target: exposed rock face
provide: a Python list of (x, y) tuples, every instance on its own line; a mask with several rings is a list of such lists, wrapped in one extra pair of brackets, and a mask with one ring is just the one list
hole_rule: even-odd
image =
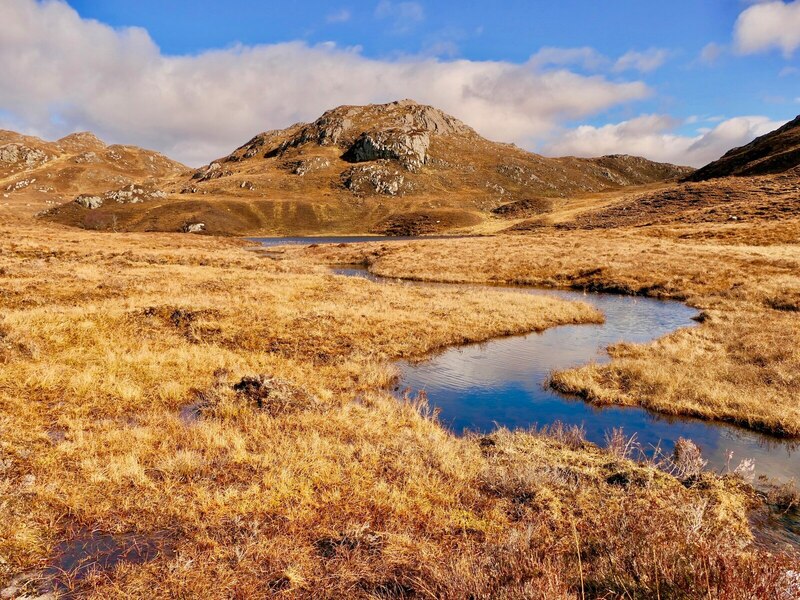
[(400, 194), (408, 189), (405, 178), (398, 170), (391, 168), (391, 164), (387, 161), (382, 161), (378, 163), (353, 167), (343, 173), (343, 183), (345, 187), (357, 195), (376, 194), (395, 196)]
[(95, 209), (99, 208), (106, 202), (115, 202), (123, 204), (136, 204), (148, 200), (166, 198), (165, 192), (154, 189), (146, 189), (144, 187), (131, 184), (118, 190), (109, 191), (102, 195), (84, 194), (79, 195), (75, 200), (76, 203), (88, 209)]
[(367, 162), (383, 159), (398, 160), (403, 167), (412, 172), (418, 172), (426, 162), (428, 149), (430, 145), (430, 137), (427, 132), (410, 130), (394, 129), (390, 130), (381, 130), (362, 134), (343, 156), (344, 159), (353, 162)]
[(46, 153), (38, 149), (29, 147), (25, 145), (16, 143), (7, 144), (0, 147), (0, 162), (15, 165), (20, 165), (26, 167), (30, 167), (46, 161), (48, 157)]
[(296, 175), (303, 176), (309, 173), (322, 170), (330, 166), (330, 160), (324, 157), (311, 157), (313, 158), (297, 161), (289, 164), (292, 173)]
[(103, 199), (99, 196), (92, 195), (88, 194), (82, 194), (75, 199), (75, 202), (84, 208), (92, 210), (100, 208), (103, 204)]
[(73, 159), (75, 163), (96, 163), (100, 162), (100, 159), (95, 151), (89, 151), (84, 153), (80, 154)]
[(211, 162), (209, 165), (198, 170), (193, 174), (192, 178), (201, 182), (228, 176), (234, 174), (229, 170), (223, 169), (219, 162)]

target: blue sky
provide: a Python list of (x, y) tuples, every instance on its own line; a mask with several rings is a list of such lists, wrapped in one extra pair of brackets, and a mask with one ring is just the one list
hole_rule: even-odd
[[(149, 145), (195, 165), (227, 152), (259, 131), (313, 118), (334, 104), (374, 102), (409, 97), (440, 106), (495, 140), (510, 141), (546, 154), (593, 154), (624, 152), (697, 165), (800, 114), (800, 0), (756, 2), (738, 0), (653, 2), (640, 0), (535, 2), (454, 2), (369, 0), (360, 2), (244, 2), (177, 1), (5, 0), (0, 7), (0, 74), (17, 81), (24, 65), (35, 71), (39, 78), (14, 91), (0, 90), (0, 125), (52, 137), (77, 128), (89, 128), (111, 140)], [(3, 21), (25, 35), (24, 47), (3, 42)], [(41, 80), (50, 72), (55, 82)]]

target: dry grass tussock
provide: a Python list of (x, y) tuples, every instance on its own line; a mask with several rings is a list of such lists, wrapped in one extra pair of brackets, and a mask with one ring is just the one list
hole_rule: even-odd
[(442, 346), (600, 318), (589, 306), (530, 296), (384, 285), (333, 276), (302, 258), (274, 261), (243, 251), (239, 242), (183, 236), (99, 235), (22, 225), (0, 228), (0, 579), (7, 597), (52, 591), (93, 598), (170, 597), (538, 598), (621, 597), (781, 597), (790, 587), (791, 557), (764, 556), (752, 547), (745, 512), (752, 498), (738, 480), (708, 477), (687, 486), (669, 475), (584, 443), (578, 432), (498, 432), (486, 438), (456, 438), (437, 424), (423, 399), (398, 402), (385, 391), (394, 376), (391, 360), (424, 355)]
[(785, 435), (800, 435), (800, 245), (776, 242), (768, 230), (765, 245), (757, 245), (753, 228), (744, 227), (741, 241), (706, 236), (707, 225), (628, 229), (559, 232), (548, 228), (524, 235), (428, 241), (417, 244), (377, 244), (347, 248), (319, 248), (310, 250), (318, 260), (366, 263), (375, 274), (432, 281), (513, 283), (614, 292), (684, 300), (702, 310), (702, 324), (693, 329), (680, 331), (645, 347), (623, 344), (612, 348), (613, 361), (607, 365), (593, 365), (553, 376), (554, 386), (597, 402), (638, 404), (667, 413), (696, 415), (735, 422), (752, 428)]

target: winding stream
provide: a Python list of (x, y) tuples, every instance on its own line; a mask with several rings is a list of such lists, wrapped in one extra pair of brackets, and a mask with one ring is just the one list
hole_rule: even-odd
[[(635, 435), (642, 450), (651, 454), (657, 447), (663, 454), (670, 454), (678, 437), (688, 438), (700, 446), (709, 468), (719, 472), (736, 467), (742, 459), (754, 459), (756, 475), (780, 481), (792, 479), (800, 481), (800, 446), (798, 442), (764, 435), (724, 423), (681, 417), (671, 417), (641, 408), (613, 406), (598, 407), (554, 391), (545, 384), (550, 373), (589, 363), (608, 361), (607, 346), (621, 341), (645, 343), (683, 327), (695, 326), (696, 311), (680, 302), (607, 294), (506, 286), (521, 293), (541, 294), (590, 303), (605, 315), (606, 323), (554, 327), (543, 332), (502, 338), (479, 344), (452, 348), (419, 363), (400, 363), (401, 375), (399, 391), (425, 391), (431, 404), (440, 409), (440, 421), (457, 433), (467, 430), (487, 432), (499, 426), (514, 428), (540, 427), (558, 422), (584, 427), (587, 440), (604, 446), (606, 435), (614, 428), (622, 428), (626, 436)], [(460, 284), (422, 283), (378, 277), (361, 268), (337, 268), (332, 271), (339, 275), (361, 277), (386, 285), (456, 286)], [(377, 241), (373, 238), (268, 238), (259, 240), (268, 247), (285, 244)], [(470, 285), (474, 289), (498, 287)]]

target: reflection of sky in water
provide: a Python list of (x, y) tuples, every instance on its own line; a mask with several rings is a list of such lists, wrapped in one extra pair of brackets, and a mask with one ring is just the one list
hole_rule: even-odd
[(425, 239), (438, 239), (455, 236), (427, 236), (423, 237), (415, 236), (318, 236), (316, 237), (277, 237), (249, 238), (253, 241), (259, 242), (262, 246), (267, 247), (286, 245), (331, 244), (348, 243), (406, 241)]
[[(627, 435), (636, 434), (638, 442), (646, 449), (657, 446), (669, 453), (678, 437), (690, 438), (701, 447), (710, 467), (720, 469), (725, 468), (728, 450), (733, 452), (732, 469), (744, 458), (755, 458), (757, 473), (772, 477), (800, 479), (800, 452), (787, 443), (736, 427), (694, 419), (670, 418), (634, 407), (595, 407), (581, 401), (567, 398), (544, 387), (544, 382), (552, 371), (608, 359), (604, 351), (608, 345), (621, 341), (646, 342), (679, 328), (693, 325), (694, 310), (680, 303), (615, 295), (516, 288), (528, 293), (547, 294), (571, 300), (581, 300), (591, 303), (606, 315), (606, 324), (555, 327), (544, 332), (495, 340), (484, 344), (450, 349), (421, 364), (401, 364), (401, 389), (425, 390), (432, 405), (441, 409), (441, 422), (458, 432), (466, 429), (489, 431), (499, 424), (510, 428), (548, 425), (556, 421), (584, 426), (588, 440), (603, 445), (606, 432), (621, 426)], [(358, 269), (336, 269), (339, 274), (362, 276), (385, 282)]]

